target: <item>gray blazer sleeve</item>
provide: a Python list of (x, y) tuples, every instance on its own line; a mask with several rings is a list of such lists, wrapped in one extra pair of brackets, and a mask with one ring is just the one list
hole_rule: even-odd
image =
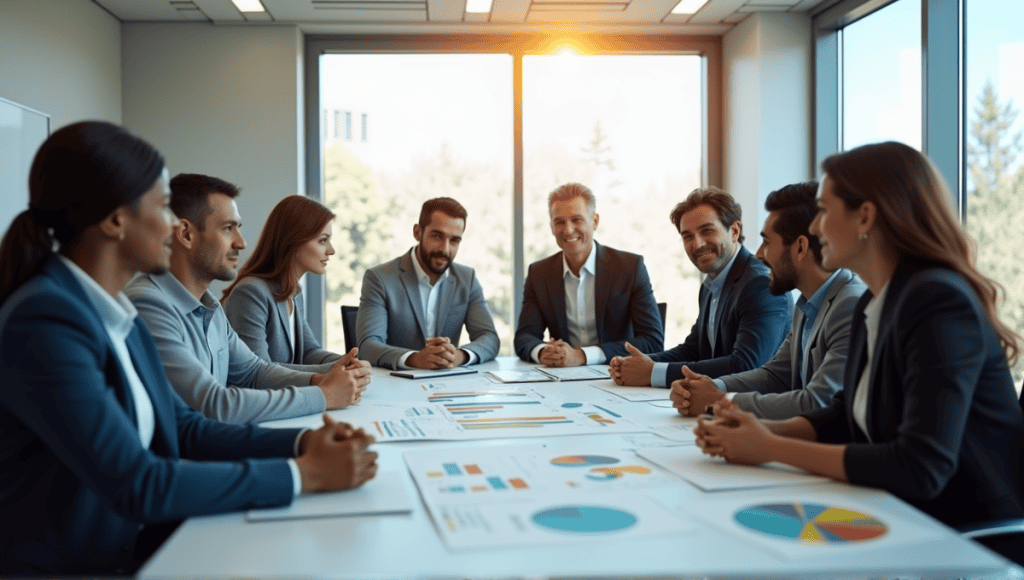
[(465, 325), (471, 342), (458, 348), (474, 352), (482, 363), (494, 359), (499, 351), (500, 343), (488, 306), (483, 294), (482, 286), (474, 273), (472, 281), (468, 306), (465, 319)]
[[(238, 284), (223, 302), (224, 310), (232, 328), (251, 351), (262, 360), (273, 362), (294, 370), (321, 373), (329, 372), (331, 363), (341, 358), (341, 355), (324, 350), (313, 336), (307, 321), (302, 316), (298, 317), (302, 331), (298, 344), (302, 351), (300, 364), (292, 364), (291, 349), (287, 333), (283, 329), (288, 322), (287, 318), (282, 319), (278, 302), (274, 298), (273, 290), (267, 282), (255, 277), (247, 277)], [(296, 306), (301, 312), (301, 298), (296, 296)]]
[[(752, 391), (738, 393), (733, 399), (740, 407), (766, 419), (787, 419), (830, 405), (834, 395), (842, 389), (850, 339), (851, 318), (860, 294), (846, 296), (830, 307), (822, 323), (820, 332), (814, 343), (810, 345), (811, 375), (806, 385), (800, 389), (791, 389), (791, 374), (782, 374), (797, 371), (791, 367), (789, 350), (794, 333), (791, 331), (779, 352), (766, 366), (748, 372), (723, 378), (729, 391), (736, 390)], [(773, 392), (780, 386), (779, 379), (784, 379), (783, 392)], [(765, 377), (771, 373), (776, 373), (771, 379)], [(772, 370), (761, 373), (770, 366)]]
[(371, 365), (386, 368), (397, 369), (399, 359), (411, 349), (392, 346), (388, 344), (388, 313), (386, 293), (383, 282), (372, 268), (365, 272), (361, 288), (361, 294), (356, 329), (360, 358), (369, 361)]
[(187, 343), (184, 324), (158, 288), (142, 284), (130, 298), (152, 335), (169, 381), (181, 398), (190, 406), (210, 418), (227, 423), (242, 424), (285, 418), (321, 412), (326, 409), (326, 401), (321, 390), (315, 386), (291, 386), (297, 384), (308, 385), (312, 374), (292, 371), (260, 360), (245, 346), (229, 328), (228, 353), (231, 358), (228, 382), (239, 382), (259, 388), (248, 388), (219, 384), (206, 365), (202, 364)]

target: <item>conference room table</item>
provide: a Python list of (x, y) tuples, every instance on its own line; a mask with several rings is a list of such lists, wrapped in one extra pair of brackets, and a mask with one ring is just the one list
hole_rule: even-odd
[[(395, 515), (331, 517), (263, 522), (247, 522), (245, 511), (188, 519), (138, 573), (142, 579), (247, 577), (260, 578), (543, 578), (555, 577), (720, 578), (972, 578), (979, 577), (1022, 578), (1022, 571), (997, 555), (973, 543), (887, 492), (831, 481), (782, 487), (707, 492), (681, 478), (657, 490), (624, 490), (623, 497), (646, 493), (689, 528), (659, 535), (590, 537), (539, 544), (453, 549), (447, 545), (420, 494), (403, 455), (406, 451), (471, 448), (499, 454), (513, 446), (554, 446), (561, 449), (657, 449), (662, 436), (639, 431), (634, 434), (618, 433), (449, 441), (377, 442), (379, 472), (397, 472), (412, 506), (411, 512)], [(813, 546), (799, 553), (774, 550), (770, 544), (748, 540), (714, 518), (720, 515), (724, 524), (734, 513), (715, 514), (715, 506), (738, 500), (761, 505), (804, 493), (811, 497), (827, 497), (830, 504), (859, 506), (916, 532), (871, 547), (867, 543), (850, 548), (827, 546), (816, 556)], [(656, 425), (660, 433), (689, 432), (694, 422), (680, 416), (665, 402), (624, 402), (615, 411), (641, 425)], [(381, 402), (424, 401), (424, 380), (399, 378), (375, 367), (373, 380), (362, 400)], [(475, 367), (481, 374), (436, 379), (456, 388), (461, 381), (479, 381), (484, 370), (526, 369), (533, 366), (508, 356)], [(609, 394), (591, 386), (602, 381), (530, 384), (530, 388), (557, 394), (559, 389), (573, 389), (577, 397), (588, 390), (602, 400)], [(336, 419), (367, 427), (369, 404), (362, 404), (330, 413)], [(271, 427), (317, 426), (323, 423), (320, 415), (264, 423)], [(692, 438), (667, 442), (681, 452), (694, 452)], [(517, 388), (517, 384), (496, 384), (495, 389)]]

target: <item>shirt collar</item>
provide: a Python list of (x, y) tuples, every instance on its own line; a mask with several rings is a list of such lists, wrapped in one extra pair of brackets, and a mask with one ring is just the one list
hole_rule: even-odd
[[(420, 283), (426, 283), (427, 285), (431, 285), (429, 276), (421, 266), (416, 254), (416, 250), (417, 246), (414, 246), (410, 251), (410, 255), (417, 278)], [(440, 282), (444, 280), (450, 275), (451, 265), (449, 262), (449, 267), (445, 269), (445, 270), (438, 280)]]
[(802, 293), (797, 301), (796, 306), (804, 313), (806, 318), (812, 318), (820, 309), (824, 301), (824, 299), (830, 287), (837, 277), (840, 271), (838, 268), (815, 292), (810, 299), (805, 299)]
[(703, 283), (710, 290), (715, 293), (719, 293), (723, 287), (733, 264), (741, 251), (741, 247), (738, 247), (729, 261), (718, 275), (713, 279), (709, 276), (706, 277)]
[[(596, 243), (592, 242), (592, 247), (587, 259), (581, 268), (581, 279), (582, 277), (582, 273), (585, 272), (591, 276), (596, 276)], [(563, 253), (563, 278), (567, 275), (573, 275), (565, 257), (564, 251)]]
[(204, 308), (208, 310), (215, 310), (220, 308), (220, 303), (208, 289), (203, 293), (202, 301), (196, 299), (170, 271), (160, 275), (148, 274), (149, 279), (169, 298), (172, 305), (182, 313), (187, 314), (192, 312), (199, 308)]
[(82, 286), (90, 302), (97, 311), (106, 330), (126, 339), (133, 326), (137, 311), (133, 305), (121, 291), (114, 298), (106, 291), (87, 273), (80, 267), (65, 256), (58, 254), (60, 259)]

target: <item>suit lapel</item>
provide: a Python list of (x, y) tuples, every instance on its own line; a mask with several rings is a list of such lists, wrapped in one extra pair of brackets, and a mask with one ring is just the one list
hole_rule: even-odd
[(611, 284), (606, 280), (608, 268), (606, 262), (608, 258), (607, 253), (603, 247), (595, 241), (594, 244), (594, 251), (596, 252), (595, 267), (594, 291), (595, 297), (595, 310), (596, 332), (598, 342), (603, 342), (603, 322), (605, 318), (605, 312), (610, 291), (611, 291)]
[[(805, 322), (805, 314), (799, 308), (795, 308), (794, 312), (793, 325), (791, 331), (793, 339), (790, 345), (791, 369), (791, 382), (794, 391), (804, 386), (803, 378), (807, 363), (807, 352), (800, 348), (803, 338), (803, 330)], [(821, 318), (820, 315), (815, 323), (816, 327)], [(809, 341), (807, 351), (811, 350)], [(812, 329), (812, 339), (814, 335), (814, 331)]]
[[(458, 281), (452, 269), (449, 265), (449, 275), (444, 281), (440, 289), (440, 293), (437, 306), (438, 310), (436, 320), (436, 336), (445, 336), (446, 322)], [(437, 283), (442, 283), (440, 278)]]
[(284, 333), (283, 336), (289, 352), (288, 360), (295, 363), (295, 352), (293, 346), (292, 341), (288, 339), (289, 336), (287, 327), (289, 319), (286, 300), (274, 301), (277, 312), (277, 318), (280, 331)]
[(301, 291), (293, 297), (293, 306), (295, 314), (295, 323), (293, 324), (294, 340), (289, 342), (290, 349), (292, 347), (292, 359), (295, 364), (303, 364), (302, 356), (305, 350), (304, 337), (300, 329), (302, 324), (299, 324), (300, 316), (305, 316), (304, 304)]
[(545, 279), (547, 281), (549, 298), (553, 306), (554, 311), (558, 324), (558, 334), (557, 338), (564, 340), (568, 340), (569, 333), (568, 332), (565, 296), (563, 261), (563, 254), (560, 252), (553, 257), (549, 265), (549, 271)]
[[(737, 252), (740, 253), (736, 257), (728, 274), (728, 277), (721, 291), (718, 302), (714, 319), (711, 323), (715, 325), (715, 344), (711, 345), (712, 358), (719, 355), (718, 344), (722, 342), (721, 321), (723, 314), (725, 304), (731, 303), (731, 296), (738, 285), (736, 282), (743, 276), (748, 265), (749, 252), (741, 245)], [(720, 351), (724, 353), (728, 349), (724, 347)], [(710, 292), (708, 292), (708, 300), (710, 304)]]
[(418, 281), (415, 269), (412, 263), (413, 258), (410, 253), (405, 253), (400, 261), (401, 275), (401, 279), (410, 305), (414, 314), (422, 337), (425, 341), (429, 337), (426, 331), (426, 317), (422, 307)]
[(710, 305), (711, 293), (702, 282), (699, 289), (699, 311), (698, 324), (700, 343), (699, 353), (702, 359), (712, 359), (713, 347), (708, 336), (709, 311)]
[[(169, 389), (159, 389), (157, 385), (162, 385), (166, 380), (166, 376), (157, 376), (153, 371), (157, 369), (163, 370), (162, 364), (158, 361), (149, 360), (139, 326), (142, 322), (136, 318), (134, 327), (126, 339), (126, 343), (134, 368), (150, 398), (154, 413), (154, 437), (149, 447), (155, 451), (164, 451), (174, 456), (178, 455), (177, 432), (171, 428), (176, 426), (176, 420), (173, 415), (174, 405), (168, 398), (171, 394)], [(125, 390), (129, 390), (125, 384)]]

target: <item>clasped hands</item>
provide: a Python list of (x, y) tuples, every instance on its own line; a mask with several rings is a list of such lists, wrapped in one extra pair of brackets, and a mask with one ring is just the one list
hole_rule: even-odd
[(553, 339), (548, 341), (544, 347), (538, 352), (538, 359), (540, 363), (550, 367), (568, 367), (581, 366), (586, 364), (586, 356), (582, 349), (573, 347), (561, 339)]
[[(722, 457), (731, 463), (758, 465), (773, 460), (772, 445), (779, 437), (772, 433), (767, 425), (750, 413), (740, 410), (729, 398), (721, 397), (711, 406), (712, 414), (700, 414), (694, 432), (696, 436), (696, 444), (704, 453), (713, 457)], [(672, 400), (681, 414), (686, 414), (679, 406), (676, 385), (686, 379), (673, 383)], [(708, 378), (694, 373), (697, 377)]]
[(326, 374), (315, 374), (310, 383), (317, 386), (323, 391), (328, 409), (341, 409), (361, 401), (361, 396), (372, 379), (372, 375), (369, 362), (357, 358), (359, 348), (353, 348), (340, 359), (334, 363)]
[(609, 373), (613, 381), (620, 386), (650, 386), (654, 362), (650, 357), (640, 351), (627, 341), (624, 346), (631, 356), (615, 356), (609, 362)]
[(414, 352), (405, 360), (405, 364), (410, 367), (425, 369), (438, 369), (453, 368), (461, 366), (467, 362), (469, 357), (465, 351), (454, 346), (447, 337), (433, 337), (427, 339), (425, 347), (419, 351)]
[(305, 432), (299, 441), (299, 456), (295, 459), (301, 475), (302, 491), (336, 491), (358, 487), (376, 475), (378, 453), (366, 449), (375, 442), (375, 438), (365, 433), (363, 429), (356, 429), (346, 423), (337, 423), (326, 412), (323, 416), (324, 426), (318, 429)]

